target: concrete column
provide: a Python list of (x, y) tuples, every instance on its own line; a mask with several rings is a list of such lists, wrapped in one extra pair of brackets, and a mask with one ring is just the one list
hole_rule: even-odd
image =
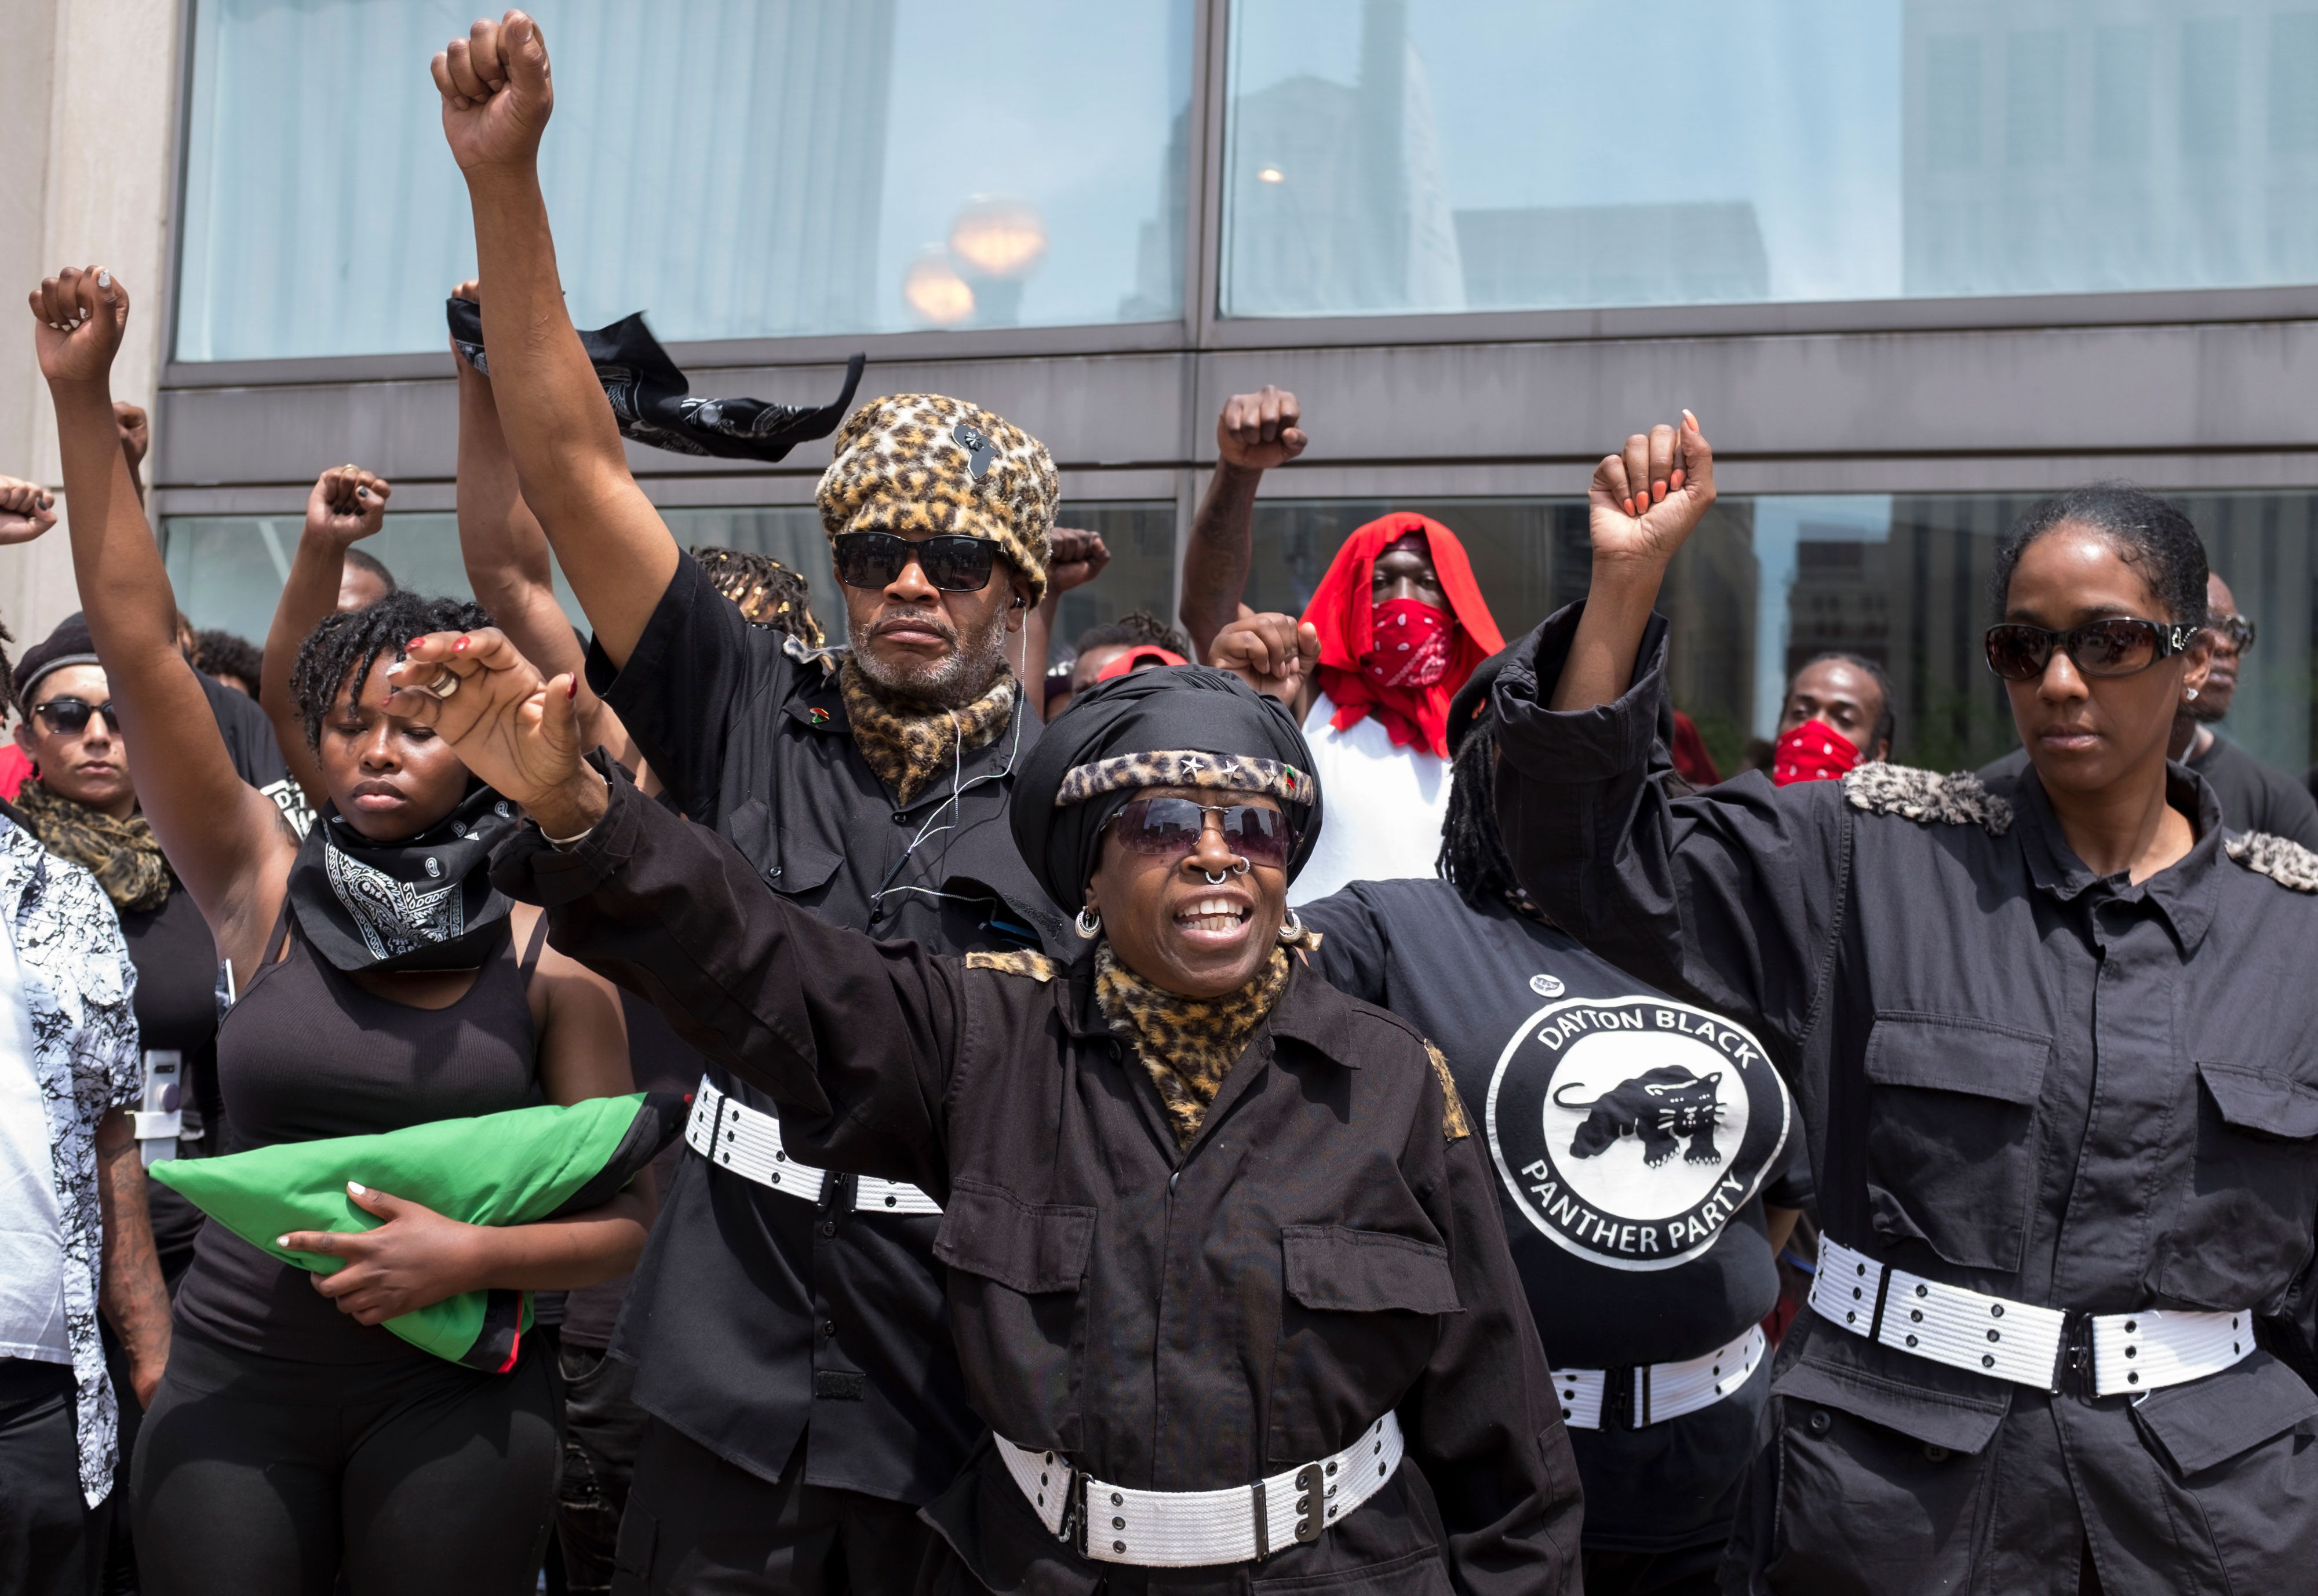
[[(60, 491), (58, 453), (46, 388), (37, 368), (24, 295), (45, 275), (66, 265), (104, 264), (134, 295), (130, 324), (114, 372), (115, 396), (152, 408), (164, 353), (159, 340), (175, 250), (169, 227), (176, 167), (181, 0), (14, 0), (0, 6), (0, 107), (6, 107), (11, 159), (0, 163), (0, 473), (25, 478)], [(0, 551), (0, 614), (22, 647), (78, 606), (63, 524), (38, 543)]]

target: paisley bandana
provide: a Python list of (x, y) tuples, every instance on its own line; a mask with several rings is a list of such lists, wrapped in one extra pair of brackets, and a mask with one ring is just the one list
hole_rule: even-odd
[(141, 813), (121, 820), (63, 797), (35, 777), (22, 785), (14, 802), (48, 852), (87, 868), (117, 910), (148, 913), (164, 907), (171, 889), (170, 874), (150, 826)]
[(960, 753), (987, 746), (1010, 727), (1020, 696), (1020, 686), (1011, 670), (1002, 666), (998, 678), (982, 696), (950, 712), (896, 700), (873, 686), (849, 658), (840, 672), (840, 686), (854, 740), (873, 772), (893, 791), (900, 806), (906, 808), (950, 770)]
[(1253, 979), (1240, 989), (1213, 1000), (1192, 1000), (1152, 985), (1117, 961), (1107, 940), (1096, 953), (1094, 996), (1109, 1028), (1131, 1046), (1159, 1090), (1179, 1147), (1189, 1149), (1227, 1074), (1244, 1053), (1250, 1036), (1284, 991), (1290, 970), (1285, 947), (1274, 950)]
[(503, 936), (512, 901), (490, 882), (490, 851), (519, 823), (512, 803), (479, 784), (450, 815), (425, 833), (401, 842), (382, 843), (364, 838), (331, 806), (326, 807), (302, 845), (290, 874), (289, 898), (306, 941), (339, 971), (467, 970), (481, 966)]
[(1372, 646), (1361, 658), (1361, 669), (1374, 683), (1386, 687), (1428, 687), (1439, 683), (1448, 672), (1457, 622), (1448, 613), (1414, 599), (1393, 599), (1373, 610)]
[(1859, 750), (1848, 739), (1821, 721), (1809, 720), (1781, 736), (1774, 746), (1772, 778), (1775, 785), (1783, 786), (1801, 782), (1839, 779), (1860, 763)]

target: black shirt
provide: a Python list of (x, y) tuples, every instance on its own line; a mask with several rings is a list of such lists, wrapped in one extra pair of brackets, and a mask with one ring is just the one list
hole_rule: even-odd
[[(1671, 801), (1649, 765), (1664, 691), (1665, 623), (1654, 619), (1628, 694), (1610, 705), (1562, 714), (1542, 707), (1566, 659), (1577, 612), (1565, 609), (1515, 649), (1493, 693), (1503, 730), (1497, 809), (1522, 881), (1558, 921), (1622, 968), (1738, 1019), (1761, 1038), (1796, 1089), (1827, 1235), (1881, 1263), (1972, 1291), (2089, 1314), (2176, 1308), (2247, 1314), (2268, 1341), (2305, 1354), (2318, 1326), (2312, 1260), (2318, 1233), (2318, 855), (2226, 833), (2211, 789), (2175, 766), (2167, 794), (2198, 833), (2187, 856), (2141, 882), (2095, 875), (2073, 853), (2033, 771), (2006, 802), (1972, 781), (1868, 765), (1841, 780), (1774, 788), (1757, 774)], [(2087, 1538), (2108, 1592), (2307, 1590), (2318, 1533), (2318, 1394), (2267, 1349), (2194, 1382), (2104, 1399), (2066, 1373), (2059, 1394), (1927, 1361), (1803, 1314), (1781, 1349), (1767, 1450), (1737, 1542), (1742, 1560), (1816, 1590), (2071, 1590)]]
[[(1568, 1591), (1577, 1580), (1577, 1484), (1478, 1137), (1449, 1135), (1447, 1095), (1415, 1028), (1298, 968), (1223, 1083), (1189, 1150), (1179, 1149), (1157, 1088), (1097, 1011), (1090, 957), (1062, 973), (1034, 955), (948, 956), (832, 928), (753, 885), (748, 865), (713, 838), (616, 783), (608, 813), (570, 853), (553, 851), (528, 827), (499, 854), (495, 880), (548, 909), (555, 945), (656, 1003), (687, 1039), (779, 1098), (790, 1143), (812, 1163), (919, 1184), (945, 1206), (938, 1236), (964, 1394), (996, 1432), (1121, 1486), (1180, 1492), (1234, 1489), (1331, 1455), (1397, 1411), (1413, 1462), (1314, 1543), (1275, 1546), (1254, 1590), (1464, 1592), (1478, 1596)], [(975, 1581), (929, 1567), (925, 1588), (1040, 1592), (1054, 1596), (1161, 1588), (1187, 1596), (1246, 1596), (1251, 1571), (1237, 1565), (1151, 1573), (1090, 1563), (1047, 1532), (987, 1443), (924, 1513)]]
[[(2318, 849), (2318, 802), (2303, 785), (2262, 762), (2216, 732), (2206, 751), (2183, 762), (2212, 789), (2220, 804), (2224, 823), (2231, 829), (2280, 836), (2312, 849)], [(2007, 793), (2030, 766), (2026, 749), (2017, 749), (1979, 772), (1993, 791)]]
[[(1511, 1249), (1549, 1359), (1555, 1368), (1617, 1368), (1695, 1358), (1736, 1340), (1775, 1305), (1779, 1286), (1762, 1209), (1808, 1206), (1808, 1182), (1789, 1178), (1801, 1143), (1786, 1089), (1757, 1044), (1736, 1027), (1637, 982), (1565, 935), (1497, 903), (1472, 906), (1445, 880), (1357, 883), (1298, 911), (1323, 939), (1313, 962), (1334, 986), (1404, 1017), (1442, 1050), (1489, 1149)], [(1617, 1423), (1570, 1432), (1586, 1492), (1586, 1545), (1642, 1553), (1724, 1538), (1769, 1384), (1768, 1362), (1744, 1387), (1711, 1407), (1637, 1430)], [(1588, 1131), (1650, 1081), (1650, 1071), (1683, 1071), (1677, 1089), (1709, 1095), (1716, 1111), (1699, 1135), (1661, 1141), (1648, 1121), (1604, 1144)]]
[[(742, 1468), (776, 1480), (813, 1419), (804, 1460), (807, 1482), (921, 1504), (951, 1479), (980, 1426), (967, 1409), (943, 1310), (943, 1272), (932, 1257), (937, 1218), (851, 1214), (851, 1181), (832, 1181), (821, 1210), (684, 1155), (633, 1278), (612, 1350), (637, 1365), (634, 1398), (648, 1412)], [(777, 631), (750, 625), (686, 555), (623, 670), (592, 649), (589, 679), (622, 719), (676, 808), (733, 842), (764, 889), (830, 923), (949, 952), (1068, 941), (1067, 925), (1028, 874), (1005, 824), (1014, 760), (1034, 742), (1038, 722), (1024, 714), (992, 744), (963, 755), (957, 802), (948, 780), (899, 810), (851, 738), (832, 658), (811, 655)], [(716, 1085), (763, 1113), (774, 1111), (768, 1097), (715, 1071)]]

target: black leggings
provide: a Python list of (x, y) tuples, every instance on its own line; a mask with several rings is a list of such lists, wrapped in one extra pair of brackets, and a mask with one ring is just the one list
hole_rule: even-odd
[(143, 1590), (150, 1596), (235, 1592), (238, 1596), (332, 1596), (342, 1567), (350, 1596), (516, 1596), (534, 1589), (554, 1510), (561, 1412), (547, 1359), (529, 1349), (508, 1375), (481, 1374), (432, 1358), (381, 1367), (301, 1364), (220, 1348), (180, 1334), (139, 1436), (133, 1466), (136, 1540)]

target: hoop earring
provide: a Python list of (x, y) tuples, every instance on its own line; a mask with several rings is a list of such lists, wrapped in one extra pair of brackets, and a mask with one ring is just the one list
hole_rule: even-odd
[(1291, 909), (1287, 919), (1279, 929), (1278, 937), (1283, 943), (1294, 943), (1302, 939), (1306, 933), (1298, 914)]
[(1079, 910), (1075, 921), (1075, 929), (1081, 937), (1092, 940), (1101, 934), (1101, 923), (1099, 914), (1089, 905)]

